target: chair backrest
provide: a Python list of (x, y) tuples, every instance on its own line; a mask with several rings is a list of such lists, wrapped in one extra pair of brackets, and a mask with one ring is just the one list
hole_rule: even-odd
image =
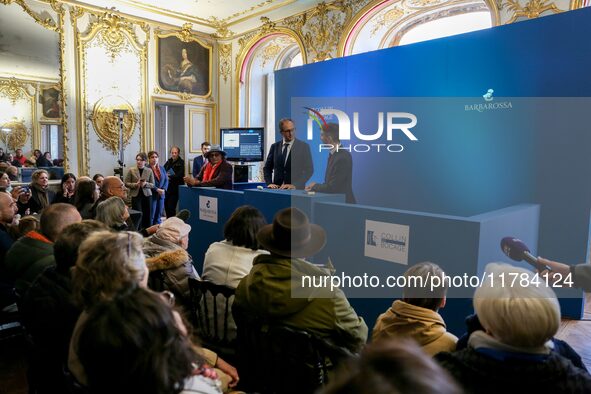
[(271, 322), (256, 316), (244, 316), (237, 310), (239, 316), (237, 344), (238, 366), (241, 377), (241, 386), (243, 390), (264, 393), (313, 393), (321, 386), (328, 382), (329, 372), (340, 362), (354, 355), (347, 350), (332, 344), (328, 340), (308, 331), (283, 325), (277, 322)]
[(202, 342), (203, 346), (222, 354), (227, 353), (227, 349), (233, 349), (234, 342), (235, 338), (231, 335), (231, 325), (233, 325), (233, 321), (231, 317), (231, 305), (235, 291), (235, 289), (225, 286), (192, 278), (189, 278), (189, 285), (191, 301), (191, 318), (198, 335)]

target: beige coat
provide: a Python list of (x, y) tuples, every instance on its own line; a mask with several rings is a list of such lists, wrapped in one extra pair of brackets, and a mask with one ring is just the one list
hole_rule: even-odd
[(137, 197), (139, 193), (140, 189), (137, 183), (142, 178), (146, 181), (141, 189), (143, 194), (146, 196), (151, 196), (152, 192), (151, 190), (154, 186), (154, 176), (152, 170), (146, 165), (143, 170), (141, 178), (140, 179), (139, 171), (138, 167), (132, 167), (127, 174), (125, 180), (125, 184), (128, 189), (130, 189), (129, 195), (132, 197)]
[(393, 338), (412, 338), (422, 347), (425, 352), (432, 356), (440, 352), (445, 351), (449, 352), (454, 351), (456, 347), (457, 337), (446, 331), (446, 326), (440, 314), (432, 310), (412, 305), (397, 299), (385, 313), (381, 314), (377, 320), (372, 333), (372, 341)]

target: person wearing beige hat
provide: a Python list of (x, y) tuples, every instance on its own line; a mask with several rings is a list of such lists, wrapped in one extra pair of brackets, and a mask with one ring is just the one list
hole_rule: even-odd
[(247, 325), (255, 319), (259, 322), (272, 322), (306, 330), (331, 341), (336, 345), (358, 353), (367, 340), (368, 329), (363, 319), (356, 314), (340, 288), (330, 289), (303, 288), (302, 276), (310, 276), (325, 277), (330, 274), (324, 269), (307, 262), (304, 258), (318, 253), (325, 246), (326, 234), (322, 227), (310, 223), (305, 213), (296, 208), (286, 208), (276, 214), (272, 224), (262, 227), (257, 234), (257, 239), (262, 248), (270, 251), (270, 255), (260, 255), (255, 258), (250, 273), (241, 280), (237, 288), (232, 311), (240, 332), (241, 325)]
[(189, 176), (185, 176), (183, 179), (188, 186), (199, 187), (212, 187), (224, 189), (232, 189), (232, 177), (233, 169), (231, 164), (226, 161), (226, 152), (222, 150), (219, 145), (212, 145), (210, 150), (204, 154), (205, 157), (208, 161), (201, 169), (196, 178)]
[(190, 302), (190, 294), (188, 282), (188, 278), (200, 278), (193, 266), (191, 257), (187, 252), (189, 234), (192, 227), (176, 217), (171, 217), (164, 221), (154, 235), (144, 239), (143, 250), (146, 257), (146, 262), (149, 272), (148, 286), (155, 291), (169, 290), (174, 294), (179, 303), (189, 310)]

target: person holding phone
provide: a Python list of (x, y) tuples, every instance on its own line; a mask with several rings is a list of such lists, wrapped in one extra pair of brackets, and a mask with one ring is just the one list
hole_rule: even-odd
[(136, 155), (136, 167), (132, 167), (127, 174), (125, 180), (125, 186), (129, 189), (132, 203), (132, 208), (141, 212), (142, 212), (141, 229), (146, 229), (152, 225), (152, 206), (151, 202), (152, 198), (152, 190), (154, 187), (154, 177), (153, 172), (146, 164), (147, 160), (147, 156), (145, 152), (141, 152)]

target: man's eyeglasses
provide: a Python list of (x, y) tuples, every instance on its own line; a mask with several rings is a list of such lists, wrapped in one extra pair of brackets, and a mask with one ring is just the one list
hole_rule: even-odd
[(221, 154), (216, 152), (212, 153), (210, 153), (209, 156), (221, 156)]

